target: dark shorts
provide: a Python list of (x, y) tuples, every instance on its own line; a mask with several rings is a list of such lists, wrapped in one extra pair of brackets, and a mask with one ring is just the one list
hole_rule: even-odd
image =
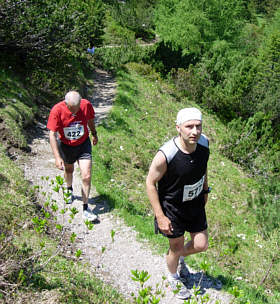
[(155, 220), (155, 233), (160, 233), (165, 236), (169, 238), (175, 238), (183, 236), (186, 231), (191, 233), (200, 232), (206, 230), (208, 226), (207, 221), (205, 209), (205, 205), (204, 198), (194, 203), (190, 203), (182, 208), (176, 208), (167, 202), (163, 202), (162, 207), (164, 214), (170, 219), (173, 229), (173, 235), (167, 235), (161, 232), (158, 226), (156, 219)]
[(59, 140), (58, 141), (58, 146), (60, 154), (62, 158), (66, 164), (72, 164), (76, 161), (80, 159), (91, 159), (91, 150), (92, 152), (91, 143), (89, 137), (83, 142), (83, 143), (77, 146), (70, 146), (63, 143)]

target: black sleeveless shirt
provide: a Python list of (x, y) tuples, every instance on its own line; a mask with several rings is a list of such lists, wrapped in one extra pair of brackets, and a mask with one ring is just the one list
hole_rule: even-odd
[(165, 143), (159, 150), (165, 155), (167, 164), (167, 171), (163, 177), (158, 181), (158, 192), (161, 205), (164, 201), (169, 204), (175, 205), (179, 208), (186, 204), (190, 205), (199, 201), (204, 200), (202, 193), (205, 175), (210, 152), (208, 139), (202, 134), (197, 144), (196, 150), (190, 154), (185, 153), (180, 150), (176, 144), (174, 138)]

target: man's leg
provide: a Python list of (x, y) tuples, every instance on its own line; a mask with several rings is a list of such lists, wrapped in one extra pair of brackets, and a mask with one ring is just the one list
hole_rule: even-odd
[(173, 238), (169, 238), (169, 243), (170, 247), (168, 253), (166, 257), (167, 265), (169, 272), (167, 279), (168, 279), (169, 287), (174, 293), (177, 298), (182, 299), (186, 299), (190, 297), (191, 296), (190, 292), (182, 282), (182, 281), (177, 272), (177, 269), (180, 255), (181, 255), (184, 250), (184, 236), (180, 236), (182, 237), (171, 239)]
[(166, 257), (167, 266), (169, 271), (171, 274), (175, 274), (177, 271), (178, 264), (179, 258), (182, 254), (184, 251), (184, 236), (180, 236), (182, 237), (174, 238), (169, 238), (169, 245), (170, 247)]
[(98, 218), (97, 217), (88, 207), (88, 201), (91, 185), (91, 170), (92, 164), (91, 159), (80, 159), (78, 162), (80, 167), (82, 182), (82, 190), (83, 210), (83, 218), (86, 220), (90, 221), (94, 221)]
[(64, 171), (64, 175), (67, 186), (67, 187), (71, 187), (72, 186), (73, 178), (74, 164), (68, 164), (64, 163), (65, 168)]
[(82, 196), (83, 204), (88, 204), (88, 200), (91, 186), (91, 173), (92, 163), (91, 159), (81, 159), (78, 161), (81, 173), (82, 183)]
[(191, 239), (190, 241), (185, 244), (182, 256), (186, 256), (197, 253), (202, 252), (207, 250), (208, 246), (208, 233), (207, 229), (205, 230), (200, 232), (190, 233)]

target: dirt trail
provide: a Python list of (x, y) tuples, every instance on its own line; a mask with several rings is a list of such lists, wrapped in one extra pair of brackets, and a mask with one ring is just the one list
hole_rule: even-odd
[[(121, 218), (118, 217), (115, 212), (109, 209), (107, 203), (101, 200), (93, 187), (90, 196), (90, 206), (99, 217), (99, 221), (95, 225), (93, 229), (89, 231), (84, 224), (82, 220), (82, 205), (80, 189), (81, 185), (79, 170), (75, 170), (73, 186), (75, 199), (71, 207), (75, 207), (80, 211), (71, 224), (68, 223), (69, 216), (64, 219), (60, 216), (59, 221), (64, 223), (71, 232), (75, 232), (78, 236), (77, 242), (83, 253), (82, 259), (88, 261), (94, 274), (101, 278), (102, 280), (111, 284), (128, 298), (132, 292), (137, 293), (138, 288), (138, 284), (131, 279), (131, 270), (147, 270), (151, 276), (147, 284), (154, 286), (162, 281), (162, 276), (166, 275), (165, 262), (164, 256), (154, 255), (145, 242), (140, 242), (136, 240), (137, 234), (132, 228), (126, 226)], [(48, 176), (53, 179), (56, 175), (62, 175), (61, 171), (55, 168), (54, 160), (48, 140), (48, 132), (46, 128), (46, 122), (39, 122), (34, 130), (34, 136), (30, 146), (32, 152), (29, 157), (25, 160), (24, 167), (25, 177), (35, 185), (41, 185), (45, 191), (49, 191), (49, 187), (41, 178), (41, 176)], [(110, 111), (115, 94), (116, 88), (116, 84), (113, 78), (103, 71), (97, 70), (94, 75), (94, 87), (88, 88), (88, 92), (96, 112), (96, 123), (98, 124), (106, 115)], [(208, 278), (204, 277), (201, 283), (202, 291), (209, 294), (211, 299), (208, 303), (214, 303), (218, 300), (222, 303), (230, 303), (230, 296), (220, 291), (220, 283)], [(159, 302), (164, 304), (183, 303), (183, 301), (175, 298), (171, 292), (167, 291), (166, 296)], [(192, 287), (194, 283), (198, 283), (202, 274), (192, 271), (188, 287)], [(52, 197), (58, 202), (61, 208), (63, 206), (61, 197), (57, 193), (52, 193)], [(112, 242), (111, 231), (115, 231), (114, 242)], [(93, 163), (93, 175), (95, 169)], [(102, 253), (102, 247), (106, 250)]]

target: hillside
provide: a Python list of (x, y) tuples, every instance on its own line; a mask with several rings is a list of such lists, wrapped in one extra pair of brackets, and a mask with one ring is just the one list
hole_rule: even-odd
[[(218, 1), (171, 0), (83, 1), (24, 1), (9, 0), (0, 2), (0, 155), (0, 303), (119, 303), (136, 302), (128, 293), (151, 291), (137, 289), (146, 274), (134, 272), (134, 281), (129, 276), (134, 265), (140, 269), (145, 265), (151, 275), (149, 281), (154, 287), (164, 269), (160, 268), (167, 248), (166, 239), (154, 234), (152, 209), (146, 195), (145, 180), (151, 160), (160, 146), (176, 134), (174, 123), (177, 111), (186, 106), (197, 106), (203, 113), (203, 131), (210, 139), (209, 183), (213, 189), (207, 207), (209, 230), (209, 250), (205, 253), (188, 257), (187, 262), (192, 270), (192, 282), (201, 283), (205, 292), (199, 298), (201, 303), (214, 303), (217, 298), (222, 303), (247, 304), (275, 304), (280, 302), (279, 270), (280, 266), (280, 169), (280, 105), (279, 101), (280, 67), (280, 6), (277, 0), (257, 1), (230, 0)], [(77, 90), (86, 98), (91, 99), (97, 111), (99, 143), (94, 152), (92, 207), (100, 214), (100, 223), (80, 225), (79, 217), (79, 194), (71, 209), (60, 204), (66, 199), (63, 180), (53, 168), (45, 125), (50, 107), (62, 98), (68, 90)], [(107, 107), (107, 102), (114, 100), (114, 108)], [(194, 298), (187, 304), (198, 304)], [(102, 246), (99, 234), (105, 237)], [(168, 293), (164, 301), (171, 302)], [(149, 302), (154, 304), (158, 301), (150, 298)], [(130, 248), (127, 256), (124, 252), (126, 248)], [(208, 293), (211, 299), (204, 298)]]

